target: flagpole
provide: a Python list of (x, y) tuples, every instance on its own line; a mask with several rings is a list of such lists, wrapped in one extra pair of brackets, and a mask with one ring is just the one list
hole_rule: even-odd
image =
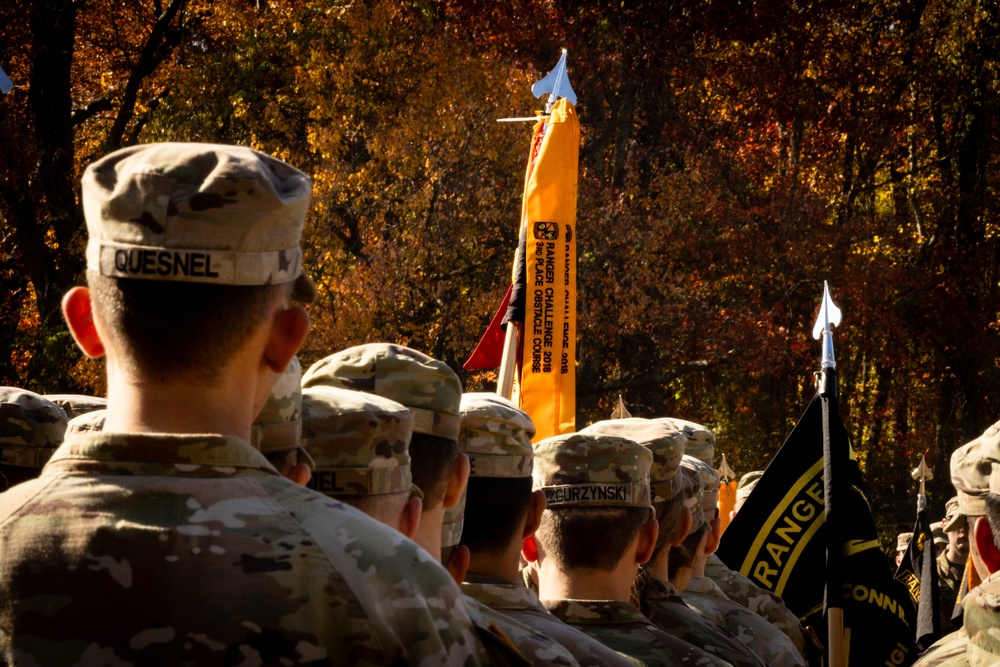
[(824, 281), (824, 293), (819, 315), (813, 330), (814, 338), (822, 338), (822, 353), (819, 392), (822, 402), (822, 415), (824, 458), (824, 489), (827, 543), (826, 599), (829, 667), (845, 667), (844, 624), (842, 601), (843, 592), (842, 551), (844, 543), (840, 528), (839, 510), (834, 479), (842, 475), (842, 469), (848, 460), (849, 452), (843, 451), (831, 437), (830, 423), (837, 413), (837, 376), (831, 327), (840, 324), (841, 311), (832, 302), (826, 281)]

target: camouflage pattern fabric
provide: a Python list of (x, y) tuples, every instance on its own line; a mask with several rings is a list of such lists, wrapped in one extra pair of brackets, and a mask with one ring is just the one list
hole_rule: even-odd
[(461, 586), (463, 593), (484, 605), (550, 638), (569, 651), (582, 667), (627, 667), (633, 664), (622, 656), (589, 636), (556, 618), (543, 607), (536, 594), (521, 584), (512, 583), (499, 578), (482, 575), (469, 574)]
[(698, 665), (700, 666), (730, 664), (664, 632), (651, 623), (635, 606), (626, 602), (610, 601), (560, 600), (542, 600), (543, 606), (558, 619), (577, 628), (613, 650), (629, 658), (634, 663), (645, 667)]
[(804, 629), (797, 616), (787, 607), (782, 599), (770, 591), (759, 587), (739, 572), (731, 569), (715, 554), (708, 555), (704, 575), (711, 579), (728, 598), (766, 620), (783, 633), (792, 643), (803, 657), (808, 660), (813, 655), (823, 655), (823, 648), (813, 636)]
[(955, 450), (952, 454), (950, 465), (952, 483), (956, 490), (960, 512), (967, 517), (977, 517), (985, 514), (985, 496), (989, 492), (992, 467), (985, 448), (996, 442), (1000, 424), (994, 424), (985, 433)]
[(913, 533), (911, 532), (905, 532), (897, 535), (897, 551), (903, 551), (907, 550), (912, 539)]
[(250, 444), (265, 453), (285, 452), (299, 447), (302, 433), (301, 412), (302, 401), (301, 382), (301, 366), (298, 357), (293, 357), (285, 371), (277, 377), (264, 404), (252, 423)]
[(279, 476), (258, 451), (237, 438), (209, 435), (117, 434), (104, 432), (75, 434), (59, 448), (39, 477), (0, 495), (0, 634), (6, 638), (0, 658), (11, 664), (180, 664), (475, 665), (488, 661), (461, 592), (444, 569), (414, 543), (350, 507), (299, 486)]
[(947, 557), (947, 552), (943, 552), (936, 560), (939, 579), (939, 588), (943, 590), (946, 589), (950, 592), (951, 604), (954, 605), (957, 601), (957, 593), (960, 587), (965, 565), (964, 563), (957, 564), (950, 561)]
[(695, 457), (685, 454), (681, 463), (682, 469), (692, 478), (697, 477), (701, 491), (700, 496), (695, 496), (701, 511), (707, 513), (715, 510), (717, 514), (707, 514), (704, 518), (705, 522), (717, 516), (720, 479), (714, 468)]
[(576, 667), (580, 665), (570, 652), (552, 638), (543, 633), (493, 609), (474, 598), (466, 594), (465, 601), (470, 610), (474, 624), (497, 632), (507, 639), (528, 662), (533, 667)]
[(763, 475), (763, 471), (750, 471), (742, 476), (739, 480), (736, 491), (735, 510), (738, 511), (746, 500), (759, 480)]
[(533, 466), (533, 452), (531, 440), (535, 434), (535, 427), (530, 417), (510, 401), (494, 393), (472, 392), (461, 395), (461, 423), (458, 441), (460, 450), (468, 455), (470, 462), (470, 476), (488, 478), (520, 478), (531, 477)]
[(650, 472), (651, 491), (654, 502), (671, 500), (684, 489), (683, 475), (677, 475), (687, 444), (687, 438), (683, 433), (657, 421), (637, 418), (624, 418), (597, 422), (581, 430), (580, 433), (598, 435), (613, 435), (631, 440), (649, 449), (653, 457)]
[(102, 275), (119, 278), (239, 285), (265, 285), (295, 282), (295, 297), (306, 302), (315, 298), (315, 287), (303, 272), (300, 240), (311, 192), (311, 181), (305, 174), (282, 161), (246, 147), (192, 143), (152, 143), (122, 148), (89, 165), (82, 178), (82, 202), (88, 231), (87, 268)]
[(445, 508), (442, 521), (441, 544), (442, 549), (454, 546), (460, 544), (464, 523), (464, 515), (467, 494), (464, 490), (457, 504), (449, 508)]
[(313, 364), (304, 374), (302, 382), (303, 389), (321, 385), (376, 394), (395, 401), (409, 408), (414, 416), (414, 433), (434, 435), (457, 442), (460, 426), (460, 407), (462, 388), (459, 378), (447, 365), (411, 348), (393, 344), (374, 343), (352, 347), (329, 356)]
[(330, 496), (391, 494), (412, 490), (411, 460), (409, 446), (413, 430), (413, 416), (405, 406), (377, 395), (324, 386), (314, 386), (302, 390), (302, 444), (316, 465), (308, 487)]
[(766, 667), (765, 661), (753, 651), (687, 605), (671, 583), (649, 577), (644, 580), (640, 602), (640, 609), (652, 623), (665, 632), (727, 661), (735, 666), (754, 667)]
[(956, 667), (970, 664), (967, 658), (968, 638), (964, 628), (943, 636), (924, 652), (914, 664), (914, 667)]
[(71, 420), (81, 415), (91, 412), (107, 408), (107, 400), (103, 398), (91, 396), (75, 394), (50, 394), (43, 397), (62, 408), (66, 414), (68, 419)]
[(682, 594), (684, 601), (691, 607), (751, 649), (773, 667), (803, 666), (807, 664), (805, 660), (789, 639), (778, 629), (746, 608), (728, 599), (709, 577), (693, 576)]
[(960, 512), (958, 498), (956, 495), (947, 501), (945, 508), (945, 515), (942, 521), (942, 527), (945, 533), (953, 531), (967, 526), (967, 522), (964, 515)]
[(63, 409), (36, 393), (15, 387), (0, 387), (0, 465), (40, 470), (64, 438), (68, 420)]
[(704, 426), (690, 421), (674, 418), (661, 418), (657, 421), (684, 433), (687, 439), (686, 454), (694, 457), (714, 469), (714, 455), (716, 440), (714, 433)]
[(107, 412), (106, 408), (81, 414), (69, 421), (66, 431), (66, 438), (75, 433), (86, 432), (102, 431)]
[(963, 600), (964, 614), (964, 629), (968, 638), (968, 647), (967, 658), (970, 665), (974, 667), (996, 666), (1000, 661), (1000, 572), (994, 572), (979, 585), (971, 590)]
[(548, 506), (628, 506), (651, 507), (649, 477), (652, 455), (648, 449), (632, 441), (613, 436), (574, 433), (547, 438), (535, 444), (534, 487), (544, 492)]
[(943, 523), (939, 521), (930, 524), (931, 532), (932, 530), (933, 540), (935, 545), (945, 545), (949, 544), (947, 536), (944, 534)]

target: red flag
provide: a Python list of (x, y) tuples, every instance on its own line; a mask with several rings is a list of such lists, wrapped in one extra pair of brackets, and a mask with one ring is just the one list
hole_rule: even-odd
[(505, 342), (504, 320), (508, 309), (514, 285), (510, 285), (507, 290), (499, 307), (473, 352), (462, 367), (467, 370), (489, 369), (496, 368), (501, 365)]

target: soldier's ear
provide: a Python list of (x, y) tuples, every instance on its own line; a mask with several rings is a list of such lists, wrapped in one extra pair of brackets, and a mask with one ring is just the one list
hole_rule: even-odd
[(641, 526), (636, 540), (635, 557), (635, 561), (639, 566), (649, 561), (652, 556), (655, 549), (659, 531), (659, 523), (655, 518), (651, 518)]
[(412, 540), (416, 534), (419, 527), (422, 509), (422, 501), (420, 497), (413, 496), (408, 499), (401, 512), (397, 528), (403, 535)]
[(687, 535), (690, 531), (693, 522), (693, 518), (690, 509), (686, 507), (684, 507), (683, 517), (679, 523), (677, 529), (672, 537), (669, 541), (671, 546), (678, 547), (682, 544)]
[(271, 321), (271, 328), (263, 355), (262, 361), (276, 374), (283, 373), (303, 343), (310, 327), (310, 319), (307, 311), (300, 306), (291, 305), (282, 308), (275, 312)]
[(451, 556), (446, 568), (455, 581), (457, 585), (461, 585), (469, 568), (471, 560), (470, 552), (467, 546), (463, 545), (458, 545), (452, 551)]
[(535, 563), (538, 559), (538, 553), (537, 544), (535, 540), (535, 536), (533, 534), (523, 538), (521, 553), (524, 560), (528, 563)]
[(1000, 549), (997, 548), (994, 538), (993, 531), (986, 516), (981, 516), (976, 521), (974, 527), (974, 538), (979, 554), (980, 558), (990, 573), (1000, 571)]
[(445, 509), (451, 508), (457, 504), (465, 490), (470, 472), (470, 462), (466, 453), (459, 453), (454, 464), (451, 475), (448, 480), (448, 485), (442, 503)]
[(105, 353), (105, 349), (95, 324), (89, 289), (83, 286), (77, 286), (68, 291), (62, 301), (62, 310), (64, 318), (71, 333), (78, 346), (90, 358), (102, 357)]
[(531, 536), (536, 532), (540, 524), (542, 515), (547, 505), (543, 490), (539, 489), (532, 492), (529, 502), (524, 527), (522, 531), (522, 539)]

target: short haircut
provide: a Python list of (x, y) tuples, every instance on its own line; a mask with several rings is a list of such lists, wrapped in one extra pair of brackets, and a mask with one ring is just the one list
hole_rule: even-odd
[(127, 359), (142, 373), (164, 378), (193, 377), (211, 385), (232, 355), (244, 345), (262, 321), (273, 299), (284, 290), (291, 292), (292, 284), (253, 286), (240, 286), (112, 278), (88, 270), (87, 279), (91, 292), (95, 316), (115, 343), (122, 349)]
[(520, 538), (520, 529), (528, 510), (532, 493), (532, 477), (500, 478), (470, 477), (468, 481), (463, 532), (461, 542), (473, 553), (498, 553), (504, 550), (516, 539)]
[(428, 434), (414, 433), (409, 446), (411, 461), (411, 472), (413, 484), (419, 487), (423, 494), (424, 510), (432, 509), (442, 501), (447, 487), (447, 481), (451, 474), (458, 454), (458, 447), (456, 441)]
[(404, 506), (411, 496), (410, 491), (402, 491), (397, 493), (366, 495), (351, 495), (335, 496), (336, 499), (354, 507), (373, 519), (396, 529)]
[(993, 541), (999, 551), (1000, 549), (1000, 495), (990, 493), (985, 496), (986, 515), (993, 537)]
[(670, 500), (654, 503), (654, 513), (659, 525), (659, 532), (653, 555), (654, 558), (673, 540), (677, 532), (681, 527), (681, 523), (685, 510), (685, 493), (678, 493)]
[(704, 523), (702, 526), (688, 534), (680, 545), (671, 549), (668, 554), (668, 578), (673, 579), (676, 575), (677, 571), (685, 567), (691, 567), (697, 554), (698, 548), (706, 533), (710, 531), (711, 527), (709, 523)]
[(651, 511), (648, 507), (622, 506), (591, 506), (587, 507), (572, 506), (545, 509), (535, 540), (540, 541), (546, 553), (552, 556), (562, 569), (589, 568), (611, 571), (616, 567), (644, 523), (650, 519)]

